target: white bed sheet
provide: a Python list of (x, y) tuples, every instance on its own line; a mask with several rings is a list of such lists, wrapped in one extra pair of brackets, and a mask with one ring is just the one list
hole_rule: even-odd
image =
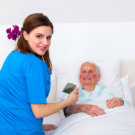
[[(59, 122), (63, 120), (65, 118), (64, 115), (63, 116), (61, 112), (56, 112), (58, 113), (55, 113), (47, 117), (44, 117), (43, 122), (43, 124), (53, 124), (57, 126)], [(45, 135), (49, 135), (52, 131), (47, 131), (46, 130)]]
[(65, 119), (60, 122), (59, 121), (58, 127), (57, 129), (49, 133), (48, 135), (135, 135), (135, 110), (134, 108), (124, 107), (119, 107), (115, 108), (106, 110), (106, 114), (101, 116), (93, 117), (84, 113), (80, 113), (74, 114)]

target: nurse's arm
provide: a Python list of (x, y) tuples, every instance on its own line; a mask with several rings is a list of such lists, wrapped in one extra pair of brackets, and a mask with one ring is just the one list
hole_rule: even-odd
[(37, 119), (45, 117), (57, 112), (63, 108), (71, 104), (70, 103), (68, 100), (65, 100), (57, 103), (53, 103), (39, 104), (31, 104), (32, 111), (34, 115)]
[(31, 104), (32, 111), (34, 115), (37, 119), (45, 117), (57, 112), (65, 107), (75, 103), (78, 99), (79, 95), (78, 91), (79, 89), (80, 88), (75, 88), (75, 90), (70, 93), (67, 99), (64, 100), (56, 103), (52, 103), (36, 104)]

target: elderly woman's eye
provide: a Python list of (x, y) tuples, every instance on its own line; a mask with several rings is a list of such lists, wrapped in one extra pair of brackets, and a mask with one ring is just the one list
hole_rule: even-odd
[(86, 73), (86, 71), (82, 71), (82, 73)]

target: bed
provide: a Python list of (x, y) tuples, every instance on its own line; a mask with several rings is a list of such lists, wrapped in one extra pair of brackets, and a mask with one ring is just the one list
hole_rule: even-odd
[[(123, 94), (132, 105), (132, 107), (120, 107), (112, 109), (108, 109), (104, 111), (106, 111), (106, 115), (94, 117), (92, 117), (86, 114), (82, 113), (80, 113), (74, 114), (66, 118), (64, 117), (62, 109), (60, 112), (44, 118), (44, 123), (52, 123), (57, 125), (58, 127), (56, 130), (52, 131), (46, 132), (47, 135), (87, 135), (91, 134), (94, 135), (98, 135), (102, 134), (107, 135), (121, 135), (119, 134), (126, 135), (134, 135), (135, 133), (135, 111), (134, 107), (135, 103), (135, 96), (134, 98), (135, 92), (135, 82), (134, 84), (135, 78), (135, 71), (134, 73), (135, 61), (133, 60), (112, 60), (114, 61), (106, 60), (92, 60), (101, 67), (102, 71), (101, 70), (101, 75), (105, 73), (106, 71), (106, 76), (103, 76), (103, 80), (99, 83), (107, 84), (110, 85), (109, 83), (111, 83), (115, 80), (118, 82), (114, 85), (110, 86), (117, 88), (121, 85)], [(78, 68), (82, 62), (78, 61), (80, 62), (75, 62), (74, 67), (71, 68), (72, 72), (72, 76), (70, 73), (70, 67), (58, 66), (62, 63), (58, 63), (55, 67), (55, 72), (52, 76), (51, 92), (48, 98), (48, 102), (54, 102), (59, 101), (59, 94), (61, 90), (68, 81), (70, 80), (70, 82), (78, 84), (77, 78), (72, 77), (78, 74)], [(111, 76), (113, 78), (110, 82), (106, 82), (107, 78)], [(109, 74), (108, 70), (114, 73), (113, 74)], [(107, 68), (104, 66), (108, 64)]]

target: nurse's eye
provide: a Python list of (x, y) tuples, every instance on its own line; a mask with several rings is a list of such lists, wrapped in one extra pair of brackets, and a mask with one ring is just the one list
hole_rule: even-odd
[(40, 39), (44, 36), (41, 35), (37, 35), (36, 37)]
[(49, 36), (45, 39), (50, 40), (51, 40), (51, 37), (53, 36)]

